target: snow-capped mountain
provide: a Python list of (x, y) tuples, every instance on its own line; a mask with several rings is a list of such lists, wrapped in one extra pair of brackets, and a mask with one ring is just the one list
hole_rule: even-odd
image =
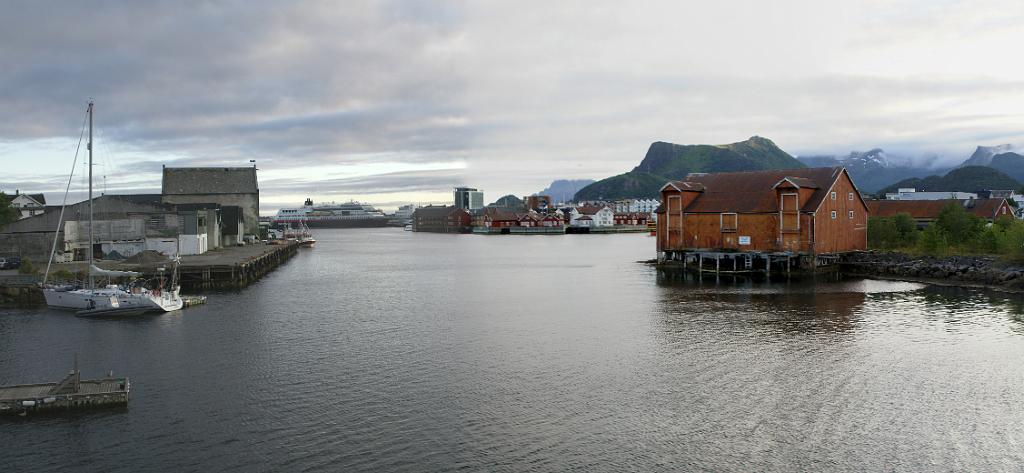
[(880, 148), (874, 148), (867, 151), (853, 151), (845, 157), (829, 156), (817, 156), (797, 157), (801, 162), (812, 167), (823, 167), (840, 166), (845, 167), (856, 184), (861, 191), (872, 193), (895, 182), (905, 179), (916, 177), (924, 177), (939, 172), (944, 172), (949, 169), (938, 169), (912, 165), (909, 159), (890, 155)]

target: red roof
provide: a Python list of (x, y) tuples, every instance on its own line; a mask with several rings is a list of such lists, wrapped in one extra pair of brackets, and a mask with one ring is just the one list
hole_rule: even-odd
[(686, 182), (701, 184), (705, 190), (686, 208), (686, 212), (705, 213), (735, 212), (746, 213), (756, 213), (773, 212), (778, 210), (778, 196), (775, 186), (786, 179), (800, 187), (816, 189), (811, 198), (802, 203), (802, 211), (813, 211), (817, 208), (841, 173), (842, 168), (807, 168), (803, 169), (718, 173), (688, 176)]
[(916, 219), (935, 219), (944, 208), (951, 204), (962, 205), (964, 209), (973, 214), (986, 219), (992, 219), (996, 217), (996, 213), (1000, 207), (1007, 200), (1000, 198), (994, 199), (974, 199), (960, 200), (954, 199), (932, 200), (874, 200), (866, 201), (870, 216), (890, 217), (902, 213), (907, 214)]

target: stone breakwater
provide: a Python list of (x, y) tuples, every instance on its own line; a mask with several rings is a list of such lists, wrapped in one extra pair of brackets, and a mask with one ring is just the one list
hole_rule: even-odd
[(1024, 292), (1024, 265), (1008, 263), (997, 258), (986, 256), (951, 256), (947, 257), (917, 256), (902, 253), (880, 252), (860, 252), (846, 255), (841, 262), (841, 270), (845, 274), (862, 276), (919, 280), (943, 284), (985, 286), (1018, 292)]

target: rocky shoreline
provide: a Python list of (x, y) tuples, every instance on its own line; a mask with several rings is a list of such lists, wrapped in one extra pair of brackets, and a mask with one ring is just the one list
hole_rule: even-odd
[(924, 282), (947, 285), (984, 287), (1006, 291), (1024, 292), (1024, 265), (1007, 263), (995, 257), (985, 256), (951, 256), (947, 257), (919, 256), (889, 252), (860, 252), (846, 255), (840, 263), (842, 273), (849, 275), (920, 281)]

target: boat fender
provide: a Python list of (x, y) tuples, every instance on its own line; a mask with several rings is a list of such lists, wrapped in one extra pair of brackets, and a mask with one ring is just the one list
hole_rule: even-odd
[(26, 400), (21, 403), (23, 407), (33, 407), (36, 405), (36, 401), (32, 400)]

